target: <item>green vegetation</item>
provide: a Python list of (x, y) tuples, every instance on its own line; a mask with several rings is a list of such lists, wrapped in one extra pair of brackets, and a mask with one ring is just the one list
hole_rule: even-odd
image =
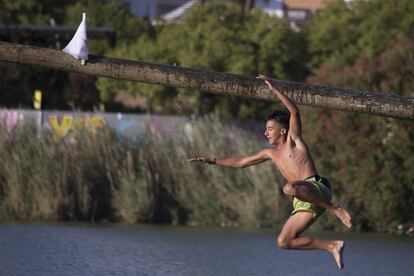
[[(355, 214), (354, 219), (358, 228), (364, 230), (386, 231), (392, 229), (396, 229), (396, 225), (414, 222), (414, 214), (407, 209), (414, 203), (414, 171), (410, 168), (414, 167), (414, 130), (412, 121), (400, 120), (326, 110), (313, 110), (305, 113), (310, 142), (317, 159), (327, 175), (338, 185), (335, 192), (341, 202), (345, 202)], [(414, 1), (386, 1), (372, 0), (370, 1), (357, 1), (352, 7), (339, 3), (329, 8), (308, 26), (308, 32), (310, 51), (318, 67), (311, 78), (311, 82), (363, 90), (390, 92), (407, 96), (413, 96), (414, 70), (412, 66), (414, 41), (412, 36)]]
[[(273, 225), (284, 218), (288, 212), (288, 202), (279, 202), (278, 176), (270, 163), (245, 170), (229, 170), (191, 164), (187, 159), (194, 154), (199, 154), (208, 150), (212, 155), (231, 154), (250, 154), (259, 149), (261, 144), (252, 133), (230, 124), (225, 125), (213, 118), (191, 122), (191, 137), (188, 128), (177, 129), (176, 135), (170, 138), (150, 128), (142, 130), (144, 134), (138, 142), (119, 138), (109, 131), (104, 131), (93, 134), (86, 132), (76, 136), (74, 142), (57, 145), (49, 135), (36, 133), (35, 129), (29, 126), (17, 128), (11, 137), (1, 132), (0, 149), (2, 153), (0, 159), (0, 213), (3, 219), (34, 220), (61, 220), (163, 223), (211, 225)], [(211, 136), (216, 136), (217, 140), (213, 142)]]
[[(225, 72), (250, 75), (256, 75), (261, 72), (282, 79), (302, 81), (308, 72), (306, 68), (307, 51), (304, 36), (291, 29), (286, 21), (273, 17), (268, 16), (259, 10), (245, 15), (237, 5), (208, 4), (196, 6), (183, 20), (177, 23), (158, 26), (154, 37), (143, 36), (134, 43), (125, 44), (107, 53), (109, 56), (160, 63), (193, 68), (205, 68)], [(193, 91), (129, 82), (115, 82), (110, 79), (99, 79), (98, 87), (102, 94), (102, 99), (108, 100), (121, 90), (133, 95), (141, 95), (147, 99), (148, 103), (147, 109), (152, 112), (168, 114), (177, 112), (180, 103), (180, 111), (185, 114), (204, 114), (213, 113), (222, 117), (260, 118), (270, 111), (269, 105), (263, 102), (232, 97), (215, 96)]]
[[(57, 25), (77, 27), (82, 19), (82, 12), (87, 12), (87, 27), (113, 27), (116, 31), (114, 41), (119, 45), (132, 42), (144, 35), (150, 35), (153, 31), (151, 25), (142, 19), (134, 17), (130, 11), (119, 1), (84, 0), (86, 1), (64, 0), (55, 1), (43, 0), (0, 0), (0, 24), (19, 24), (50, 25), (50, 18), (54, 19)], [(63, 110), (75, 109), (90, 110), (103, 106), (99, 93), (96, 87), (96, 78), (89, 76), (72, 73), (61, 72), (30, 66), (21, 66), (0, 62), (0, 101), (3, 106), (16, 108), (17, 107), (32, 108), (33, 102), (33, 90), (38, 89), (42, 90), (44, 99), (42, 105), (42, 109)], [(24, 44), (55, 48), (54, 36), (24, 35), (20, 37), (16, 35), (11, 35), (3, 39)], [(96, 39), (88, 37), (89, 53), (102, 55), (111, 48), (111, 39)], [(60, 37), (61, 49), (68, 43), (71, 37)], [(111, 107), (111, 102), (106, 104)]]

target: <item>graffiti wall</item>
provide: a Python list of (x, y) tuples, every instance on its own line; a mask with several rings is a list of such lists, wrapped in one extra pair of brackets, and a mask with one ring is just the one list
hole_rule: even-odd
[[(0, 109), (0, 126), (8, 136), (12, 135), (13, 129), (23, 123), (31, 123), (35, 125), (44, 132), (52, 136), (56, 142), (63, 142), (68, 141), (80, 131), (86, 131), (92, 133), (102, 128), (108, 128), (113, 130), (120, 136), (131, 138), (139, 138), (144, 127), (149, 127), (156, 131), (168, 136), (172, 137), (181, 129), (191, 141), (193, 134), (192, 124), (188, 118), (176, 116), (143, 115), (116, 113), (82, 112), (42, 111), (28, 110)], [(257, 135), (258, 139), (263, 139), (263, 123), (250, 121), (229, 121), (230, 124), (253, 133)]]
[(76, 117), (72, 115), (65, 114), (60, 116), (56, 114), (47, 114), (46, 119), (46, 123), (41, 125), (44, 128), (49, 128), (55, 141), (59, 141), (66, 138), (69, 134), (74, 133), (85, 130), (89, 132), (95, 132), (99, 129), (105, 127), (105, 120), (103, 116), (99, 115)]
[(115, 113), (70, 112), (52, 111), (40, 111), (22, 110), (0, 109), (0, 125), (9, 136), (15, 127), (24, 122), (32, 122), (47, 133), (50, 133), (55, 141), (59, 142), (69, 138), (74, 134), (80, 131), (96, 132), (99, 129), (106, 127), (115, 130), (118, 135), (129, 137), (139, 136), (140, 132), (145, 127), (150, 127), (157, 131), (161, 132), (167, 135), (173, 135), (188, 121), (185, 117), (164, 116), (142, 115)]

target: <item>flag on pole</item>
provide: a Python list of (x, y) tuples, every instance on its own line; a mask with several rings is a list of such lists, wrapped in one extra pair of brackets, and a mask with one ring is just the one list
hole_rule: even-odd
[(81, 64), (82, 62), (83, 66), (88, 59), (87, 36), (86, 23), (86, 13), (83, 13), (83, 16), (82, 21), (79, 26), (74, 36), (67, 46), (63, 49), (63, 51), (71, 55), (77, 59), (81, 60)]

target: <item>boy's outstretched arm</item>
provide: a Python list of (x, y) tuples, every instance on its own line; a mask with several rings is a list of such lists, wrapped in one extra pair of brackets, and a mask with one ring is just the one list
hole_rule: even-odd
[(289, 131), (293, 138), (300, 137), (301, 137), (302, 134), (301, 123), (300, 113), (298, 108), (294, 102), (280, 91), (276, 88), (269, 77), (263, 75), (259, 75), (257, 78), (262, 80), (268, 85), (269, 89), (273, 91), (276, 95), (278, 99), (282, 102), (289, 111), (290, 115), (290, 120)]
[(269, 149), (265, 149), (254, 155), (246, 157), (239, 157), (219, 158), (221, 159), (215, 158), (202, 157), (192, 158), (188, 160), (191, 162), (202, 162), (206, 163), (210, 165), (216, 165), (225, 167), (238, 168), (243, 168), (261, 163), (270, 160), (269, 154), (268, 153)]

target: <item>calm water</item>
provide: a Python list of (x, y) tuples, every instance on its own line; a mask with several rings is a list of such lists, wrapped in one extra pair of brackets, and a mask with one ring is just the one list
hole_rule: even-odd
[(313, 235), (326, 238), (343, 238), (348, 243), (345, 251), (345, 270), (339, 271), (330, 255), (324, 252), (314, 251), (288, 251), (274, 248), (274, 231), (266, 230), (254, 231), (234, 229), (208, 229), (181, 227), (121, 226), (43, 225), (3, 224), (0, 228), (0, 275), (216, 275), (298, 275), (302, 276), (313, 275), (414, 275), (414, 238), (390, 236), (374, 234), (318, 233)]

